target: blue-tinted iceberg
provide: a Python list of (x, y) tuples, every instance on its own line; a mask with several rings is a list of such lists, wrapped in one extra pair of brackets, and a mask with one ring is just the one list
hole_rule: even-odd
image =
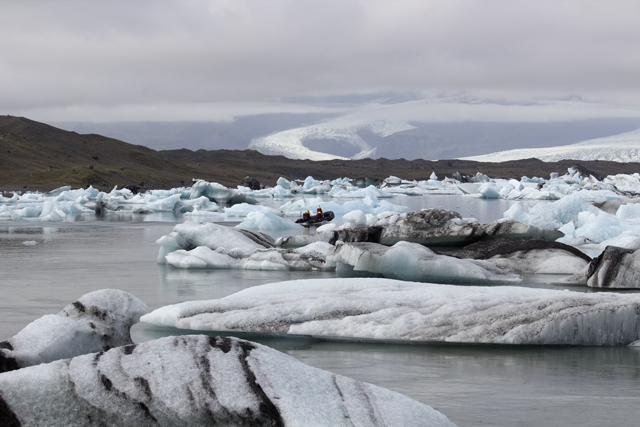
[(510, 273), (497, 267), (489, 261), (460, 259), (435, 253), (431, 250), (419, 244), (407, 242), (399, 242), (391, 247), (384, 246), (376, 243), (341, 243), (336, 245), (334, 250), (328, 257), (328, 261), (332, 264), (337, 264), (337, 272), (348, 276), (352, 271), (375, 273), (387, 278), (411, 281), (439, 283), (471, 283), (475, 284), (509, 282), (517, 282), (521, 280), (520, 276)]

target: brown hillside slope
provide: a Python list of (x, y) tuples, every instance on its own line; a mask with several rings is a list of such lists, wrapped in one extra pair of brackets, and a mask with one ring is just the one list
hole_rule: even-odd
[[(311, 175), (318, 179), (370, 177), (382, 179), (392, 175), (408, 179), (427, 179), (433, 170), (441, 178), (452, 175), (456, 171), (472, 175), (480, 171), (492, 177), (519, 178), (523, 175), (548, 177), (551, 172), (565, 173), (568, 167), (576, 166), (576, 161), (546, 163), (533, 159), (500, 163), (482, 163), (458, 160), (443, 161), (371, 159), (348, 161), (339, 160), (316, 162), (305, 160), (293, 160), (280, 156), (266, 156), (252, 150), (189, 151), (185, 149), (160, 152), (96, 134), (83, 135), (63, 130), (24, 118), (0, 115), (0, 190), (45, 191), (64, 185), (70, 185), (76, 188), (91, 185), (105, 191), (115, 186), (134, 185), (144, 188), (167, 188), (189, 185), (192, 178), (200, 178), (232, 186), (240, 184), (245, 176), (250, 175), (267, 185), (274, 185), (278, 177), (301, 178)], [(579, 162), (579, 165), (599, 175), (640, 172), (640, 163)]]

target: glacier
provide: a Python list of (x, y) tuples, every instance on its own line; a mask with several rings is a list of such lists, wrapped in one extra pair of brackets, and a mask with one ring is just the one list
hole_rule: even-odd
[(186, 302), (162, 307), (142, 316), (141, 321), (149, 324), (192, 330), (283, 334), (345, 340), (366, 340), (404, 342), (429, 342), (537, 345), (590, 345), (603, 346), (626, 345), (639, 339), (640, 325), (640, 294), (587, 293), (505, 286), (493, 287), (461, 286), (428, 284), (377, 278), (341, 278), (300, 280), (268, 284), (247, 289), (217, 300)]
[(97, 426), (101, 425), (138, 426), (156, 425), (181, 426), (231, 425), (238, 426), (372, 426), (377, 425), (404, 427), (408, 426), (455, 427), (446, 416), (426, 405), (389, 390), (308, 366), (280, 352), (258, 344), (230, 337), (211, 337), (203, 335), (190, 335), (164, 338), (135, 345), (127, 346), (0, 374), (0, 411), (4, 425), (34, 425)]
[(482, 155), (460, 158), (462, 159), (483, 162), (500, 162), (532, 158), (536, 158), (546, 162), (554, 162), (567, 159), (588, 161), (593, 160), (624, 162), (640, 162), (640, 129), (606, 137), (592, 139), (568, 145), (553, 147), (509, 150)]

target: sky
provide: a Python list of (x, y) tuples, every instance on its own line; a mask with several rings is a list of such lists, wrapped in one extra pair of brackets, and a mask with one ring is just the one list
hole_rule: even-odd
[(509, 120), (546, 121), (601, 117), (640, 117), (639, 1), (540, 0), (532, 1), (457, 0), (435, 1), (322, 0), (136, 1), (3, 1), (0, 5), (0, 113), (23, 116), (40, 121), (233, 121), (236, 117), (267, 113), (352, 113), (363, 101), (402, 106), (388, 111), (395, 118), (438, 122)]

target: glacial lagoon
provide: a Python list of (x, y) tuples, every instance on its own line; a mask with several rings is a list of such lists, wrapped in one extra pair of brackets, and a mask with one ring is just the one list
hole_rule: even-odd
[[(240, 334), (244, 338), (264, 344), (290, 355), (309, 365), (378, 385), (399, 392), (426, 404), (443, 413), (459, 426), (559, 426), (634, 425), (640, 417), (640, 348), (626, 347), (516, 346), (482, 345), (437, 345), (353, 342)], [(252, 286), (294, 279), (336, 277), (334, 272), (270, 271), (250, 270), (182, 270), (156, 263), (158, 248), (155, 241), (184, 219), (180, 214), (164, 213), (142, 216), (114, 212), (99, 220), (89, 215), (78, 216), (75, 221), (54, 223), (0, 222), (0, 271), (2, 275), (2, 309), (0, 313), (0, 338), (9, 338), (39, 316), (57, 312), (83, 294), (99, 289), (114, 288), (125, 290), (143, 300), (151, 310), (170, 304), (186, 301), (220, 298)], [(498, 219), (516, 201), (479, 199), (457, 196), (395, 196), (391, 202), (414, 209), (439, 207), (459, 211), (463, 217), (474, 217), (485, 223)], [(132, 327), (132, 337), (135, 343), (187, 332), (141, 324)], [(553, 277), (525, 277), (520, 286), (560, 289), (564, 287), (549, 283)], [(582, 287), (567, 287), (573, 291), (588, 291)], [(279, 201), (267, 200), (265, 204), (278, 205)]]

